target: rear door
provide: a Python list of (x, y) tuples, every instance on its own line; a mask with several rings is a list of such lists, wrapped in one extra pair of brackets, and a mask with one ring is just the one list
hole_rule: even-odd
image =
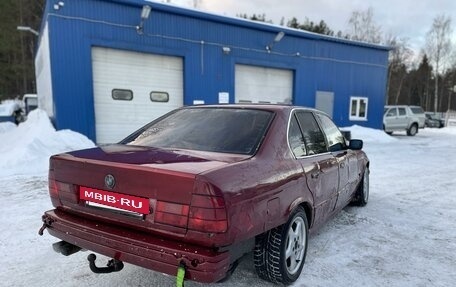
[(409, 116), (408, 118), (406, 108), (402, 107), (398, 107), (397, 125), (397, 129), (399, 129), (404, 130), (408, 128), (409, 120)]
[(339, 184), (338, 179), (339, 175), (338, 160), (328, 149), (324, 134), (321, 130), (313, 113), (309, 111), (297, 111), (295, 114), (297, 121), (302, 132), (302, 138), (305, 145), (305, 156), (297, 157), (303, 168), (306, 175), (308, 188), (312, 193), (314, 197), (315, 215), (314, 224), (320, 224), (328, 218), (334, 210), (336, 204)]

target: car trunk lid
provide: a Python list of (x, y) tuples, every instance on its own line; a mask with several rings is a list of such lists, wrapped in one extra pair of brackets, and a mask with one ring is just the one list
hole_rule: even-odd
[[(57, 207), (79, 215), (150, 231), (156, 231), (174, 234), (185, 234), (192, 211), (192, 200), (197, 203), (202, 195), (209, 199), (220, 199), (221, 194), (213, 194), (214, 189), (210, 189), (212, 194), (206, 194), (197, 187), (202, 184), (196, 184), (195, 179), (198, 174), (212, 169), (219, 168), (232, 162), (243, 160), (247, 156), (228, 155), (186, 151), (174, 151), (142, 147), (119, 145), (112, 145), (54, 156), (50, 159), (49, 183), (51, 199)], [(223, 205), (214, 200), (217, 210), (216, 217), (224, 219), (219, 214), (225, 212)]]

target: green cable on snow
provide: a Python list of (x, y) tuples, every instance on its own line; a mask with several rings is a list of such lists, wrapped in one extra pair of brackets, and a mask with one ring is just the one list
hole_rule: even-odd
[(176, 281), (176, 287), (184, 287), (185, 269), (185, 265), (181, 262), (177, 270)]

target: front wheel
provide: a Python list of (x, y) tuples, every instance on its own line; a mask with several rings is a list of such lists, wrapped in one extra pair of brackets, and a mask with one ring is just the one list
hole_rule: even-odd
[(393, 132), (391, 131), (386, 131), (385, 125), (383, 125), (383, 130), (384, 130), (386, 134), (391, 135), (392, 135)]
[(254, 253), (254, 264), (259, 277), (274, 283), (290, 284), (297, 280), (302, 270), (306, 256), (308, 236), (308, 224), (305, 212), (302, 207), (298, 207), (292, 213), (287, 223), (258, 236), (257, 235)]
[(355, 205), (360, 206), (364, 206), (367, 204), (369, 197), (369, 169), (366, 165), (364, 172), (363, 177), (359, 186), (356, 192), (352, 202)]
[(407, 131), (407, 135), (410, 136), (414, 136), (416, 135), (418, 131), (418, 127), (417, 124), (412, 124), (408, 130)]

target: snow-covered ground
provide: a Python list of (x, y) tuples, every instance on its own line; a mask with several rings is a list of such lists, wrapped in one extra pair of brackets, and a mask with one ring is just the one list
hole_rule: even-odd
[[(348, 207), (310, 238), (306, 263), (301, 276), (294, 286), (456, 286), (456, 129), (423, 129), (414, 137), (398, 134), (390, 137), (380, 131), (353, 126), (349, 128), (352, 132), (352, 138), (364, 138), (366, 151), (371, 161), (371, 192), (369, 204), (364, 208)], [(51, 243), (58, 241), (47, 233), (41, 237), (36, 233), (41, 226), (40, 217), (44, 211), (52, 208), (48, 195), (46, 172), (48, 158), (50, 154), (72, 149), (89, 147), (93, 145), (87, 138), (70, 131), (55, 131), (43, 113), (39, 111), (30, 116), (28, 121), (17, 127), (0, 125), (0, 286), (174, 286), (174, 277), (165, 275), (128, 264), (121, 272), (105, 275), (93, 274), (89, 269), (86, 258), (89, 252), (80, 252), (68, 257), (57, 254), (51, 249)], [(232, 277), (225, 283), (211, 284), (207, 286), (274, 286), (259, 279), (255, 273), (251, 253), (244, 258)], [(206, 286), (193, 282), (186, 282), (186, 286)]]

